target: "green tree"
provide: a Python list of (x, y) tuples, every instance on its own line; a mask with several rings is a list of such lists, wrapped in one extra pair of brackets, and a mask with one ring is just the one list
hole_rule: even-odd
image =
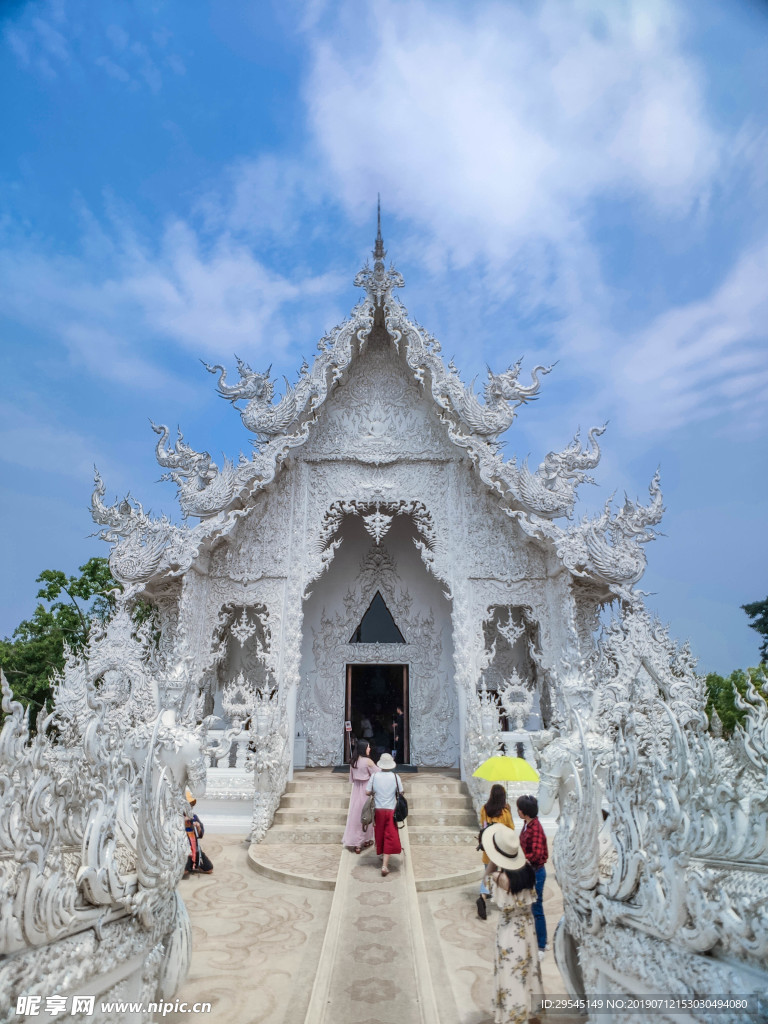
[(762, 642), (760, 648), (760, 654), (763, 662), (768, 662), (768, 597), (761, 601), (746, 604), (741, 607), (752, 620), (749, 625), (759, 633), (762, 638)]
[(762, 694), (762, 681), (766, 666), (758, 667), (745, 670), (738, 669), (732, 672), (729, 677), (723, 677), (715, 673), (709, 673), (706, 677), (706, 686), (708, 694), (706, 709), (707, 715), (712, 719), (712, 712), (716, 711), (723, 728), (723, 735), (727, 737), (731, 735), (736, 725), (743, 723), (747, 713), (738, 707), (736, 700), (736, 692), (744, 698), (750, 677), (757, 692)]
[(110, 575), (107, 558), (94, 557), (79, 568), (79, 576), (69, 576), (58, 570), (44, 570), (35, 581), (44, 584), (36, 595), (47, 603), (38, 604), (31, 618), (23, 621), (17, 626), (11, 638), (0, 640), (0, 664), (17, 699), (26, 706), (31, 704), (33, 717), (51, 694), (50, 677), (54, 669), (63, 670), (65, 642), (72, 650), (81, 650), (86, 643), (93, 618), (108, 619), (114, 607), (114, 595), (109, 592), (121, 587)]

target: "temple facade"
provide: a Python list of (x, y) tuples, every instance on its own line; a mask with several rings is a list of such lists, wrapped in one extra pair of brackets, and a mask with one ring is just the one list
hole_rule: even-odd
[(239, 360), (234, 382), (223, 366), (209, 366), (221, 396), (236, 408), (256, 447), (252, 458), (219, 465), (158, 425), (157, 460), (177, 487), (183, 516), (197, 525), (180, 527), (150, 517), (128, 500), (107, 508), (100, 478), (93, 496), (93, 516), (113, 546), (110, 565), (127, 592), (149, 601), (156, 615), (167, 672), (158, 672), (165, 704), (182, 707), (197, 699), (201, 716), (216, 715), (219, 732), (229, 730), (228, 747), (212, 764), (227, 771), (244, 766), (248, 749), (261, 749), (254, 837), (262, 835), (293, 767), (332, 765), (346, 760), (350, 735), (360, 735), (366, 718), (378, 748), (396, 749), (400, 761), (435, 767), (458, 766), (466, 776), (476, 765), (484, 719), (495, 716), (497, 737), (511, 752), (530, 751), (530, 736), (554, 722), (563, 677), (594, 655), (594, 632), (601, 605), (627, 594), (646, 566), (642, 546), (661, 517), (661, 495), (655, 478), (648, 507), (627, 503), (619, 513), (570, 526), (578, 488), (599, 461), (598, 428), (546, 457), (537, 469), (501, 457), (499, 441), (522, 406), (535, 397), (549, 368), (536, 366), (524, 382), (520, 362), (488, 378), (481, 398), (441, 356), (439, 343), (411, 319), (396, 294), (404, 278), (386, 262), (380, 229), (372, 259), (354, 279), (364, 295), (349, 317), (320, 341), (315, 359), (277, 401), (272, 380)]
[[(355, 278), (364, 294), (349, 318), (322, 339), (314, 361), (276, 401), (272, 379), (238, 360), (236, 381), (221, 366), (208, 367), (255, 442), (253, 456), (220, 465), (157, 425), (157, 460), (177, 489), (186, 526), (152, 516), (130, 498), (107, 506), (98, 475), (91, 510), (111, 548), (110, 568), (123, 587), (108, 622), (94, 624), (85, 651), (69, 653), (54, 683), (53, 712), (39, 716), (35, 730), (0, 673), (4, 717), (0, 739), (0, 887), (5, 896), (0, 941), (0, 1005), (27, 1006), (47, 993), (143, 1001), (170, 1000), (183, 982), (190, 964), (192, 929), (178, 886), (189, 848), (181, 823), (188, 793), (245, 811), (234, 824), (255, 843), (265, 838), (293, 768), (343, 763), (351, 735), (365, 735), (413, 766), (459, 767), (478, 810), (484, 793), (471, 773), (501, 746), (538, 763), (540, 810), (560, 814), (551, 853), (565, 909), (554, 936), (555, 958), (569, 996), (665, 993), (688, 1000), (688, 1021), (708, 1024), (712, 995), (735, 996), (717, 1017), (727, 1024), (758, 1018), (768, 983), (768, 789), (768, 680), (762, 679), (737, 698), (745, 720), (725, 737), (687, 644), (679, 647), (648, 613), (635, 586), (645, 570), (644, 549), (663, 513), (657, 476), (647, 506), (630, 502), (574, 522), (577, 489), (598, 462), (600, 427), (546, 457), (536, 469), (501, 455), (499, 440), (550, 370), (539, 366), (523, 381), (519, 364), (489, 378), (479, 397), (395, 297), (403, 278), (387, 265), (379, 232), (372, 259)], [(294, 841), (316, 843), (316, 823)]]

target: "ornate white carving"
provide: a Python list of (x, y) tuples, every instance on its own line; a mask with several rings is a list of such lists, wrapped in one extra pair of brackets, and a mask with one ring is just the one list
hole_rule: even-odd
[[(320, 341), (313, 366), (303, 365), (295, 387), (286, 382), (285, 395), (273, 405), (274, 387), (268, 372), (259, 374), (238, 358), (239, 383), (228, 385), (224, 367), (206, 367), (219, 375), (218, 392), (234, 405), (244, 400), (241, 418), (262, 442), (250, 460), (245, 457), (218, 470), (207, 453), (196, 453), (179, 437), (173, 449), (167, 447), (168, 429), (159, 426), (158, 460), (178, 486), (183, 513), (202, 517), (202, 522), (190, 532), (173, 529), (167, 519), (154, 520), (127, 500), (108, 509), (101, 501), (105, 488), (97, 479), (92, 515), (104, 529), (101, 536), (115, 544), (111, 561), (122, 582), (138, 586), (155, 576), (187, 570), (205, 542), (228, 535), (246, 511), (243, 502), (268, 486), (291, 451), (313, 440), (309, 448), (327, 458), (359, 458), (380, 466), (414, 456), (457, 458), (457, 449), (468, 454), (484, 483), (502, 497), (501, 505), (509, 514), (526, 518), (526, 531), (565, 551), (584, 546), (589, 556), (577, 570), (624, 589), (639, 579), (646, 562), (636, 554), (650, 523), (640, 526), (636, 507), (572, 536), (556, 528), (549, 520), (572, 513), (577, 487), (600, 459), (596, 438), (605, 428), (592, 428), (587, 449), (582, 450), (578, 438), (561, 453), (549, 453), (535, 474), (499, 457), (496, 438), (511, 425), (516, 408), (536, 397), (540, 384), (537, 374), (550, 369), (536, 367), (529, 386), (519, 383), (520, 363), (498, 375), (489, 372), (484, 405), (479, 402), (472, 387), (463, 385), (453, 364), (445, 368), (437, 341), (409, 319), (406, 309), (391, 293), (404, 282), (397, 271), (385, 269), (383, 244), (376, 240), (373, 269), (366, 266), (355, 281), (367, 294), (349, 318)], [(372, 375), (355, 379), (353, 362), (365, 351)], [(349, 385), (348, 401), (328, 401)], [(605, 530), (613, 539), (606, 552)], [(337, 444), (339, 435), (346, 437), (343, 449)], [(632, 559), (633, 569), (618, 565)]]
[(247, 609), (243, 606), (241, 617), (230, 628), (230, 634), (237, 640), (242, 648), (246, 643), (257, 631), (257, 626), (248, 620)]
[(284, 708), (277, 695), (277, 691), (261, 688), (253, 692), (254, 704), (252, 731), (253, 736), (246, 768), (253, 771), (255, 776), (255, 790), (252, 825), (250, 840), (257, 843), (263, 838), (271, 824), (286, 782), (288, 767), (289, 731)]
[[(676, 647), (645, 610), (635, 604), (605, 630), (596, 671), (592, 716), (583, 724), (577, 713), (542, 749), (540, 805), (545, 814), (557, 796), (562, 813), (553, 855), (564, 899), (564, 927), (559, 946), (559, 965), (574, 989), (615, 991), (617, 963), (624, 992), (644, 991), (655, 966), (666, 960), (675, 965), (675, 992), (696, 997), (721, 991), (766, 991), (768, 945), (767, 820), (768, 705), (751, 686), (744, 704), (748, 720), (728, 741), (707, 732), (704, 680), (696, 676), (689, 650)], [(734, 969), (741, 978), (742, 989), (720, 989), (721, 979)], [(600, 846), (598, 821), (603, 800), (610, 813)], [(651, 965), (633, 955), (640, 948), (652, 948)], [(574, 970), (573, 948), (579, 949), (582, 977)]]
[(123, 961), (140, 958), (137, 976), (151, 998), (169, 998), (185, 976), (189, 961), (191, 936), (186, 911), (175, 890), (187, 853), (182, 817), (185, 788), (204, 793), (203, 731), (160, 704), (152, 636), (147, 624), (137, 630), (124, 602), (107, 628), (93, 630), (84, 656), (67, 655), (65, 670), (55, 678), (53, 713), (39, 716), (36, 733), (31, 736), (27, 716), (2, 679), (4, 721), (0, 739), (0, 874), (4, 896), (0, 919), (0, 949), (15, 956), (0, 963), (0, 991), (3, 1005), (13, 1006), (32, 978), (51, 992), (101, 993), (106, 986), (100, 982)]
[(388, 531), (392, 523), (393, 516), (388, 516), (382, 513), (379, 504), (377, 504), (375, 511), (367, 516), (363, 514), (362, 518), (366, 531), (374, 540), (377, 546)]
[[(759, 693), (747, 691), (745, 725), (729, 740), (706, 731), (703, 688), (687, 649), (678, 649), (645, 612), (637, 589), (663, 509), (658, 472), (651, 481), (648, 505), (633, 502), (570, 525), (579, 488), (599, 462), (601, 427), (546, 456), (536, 470), (500, 455), (499, 435), (538, 392), (545, 367), (535, 367), (529, 384), (519, 381), (520, 363), (489, 379), (482, 399), (442, 359), (439, 346), (395, 297), (403, 276), (389, 268), (379, 233), (372, 260), (355, 279), (365, 294), (346, 320), (319, 342), (317, 356), (277, 398), (271, 377), (238, 360), (237, 383), (218, 365), (218, 389), (255, 437), (254, 452), (221, 466), (158, 426), (157, 460), (178, 489), (181, 513), (201, 520), (192, 527), (153, 517), (131, 498), (104, 505), (105, 486), (96, 474), (91, 514), (111, 547), (111, 570), (124, 586), (120, 611), (106, 629), (94, 631), (85, 658), (70, 658), (57, 686), (54, 719), (41, 721), (35, 738), (10, 698), (0, 752), (12, 767), (0, 778), (0, 870), (14, 898), (0, 906), (0, 934), (28, 974), (45, 962), (49, 979), (77, 980), (106, 973), (119, 958), (141, 956), (145, 990), (172, 989), (187, 940), (183, 912), (171, 892), (179, 846), (176, 799), (182, 785), (199, 782), (205, 758), (238, 775), (231, 793), (253, 792), (252, 839), (264, 837), (291, 770), (291, 736), (306, 731), (310, 763), (327, 764), (340, 758), (344, 664), (408, 664), (412, 760), (433, 766), (461, 762), (465, 777), (511, 736), (533, 737), (542, 753), (542, 807), (558, 798), (562, 816), (554, 853), (566, 909), (557, 942), (559, 964), (572, 990), (610, 991), (620, 981), (641, 991), (685, 983), (693, 993), (715, 993), (735, 979), (766, 978), (766, 709)], [(379, 589), (404, 635), (402, 645), (349, 644), (355, 625)], [(304, 604), (337, 557), (347, 573), (316, 607)], [(360, 563), (340, 549), (343, 535), (360, 544), (360, 522), (373, 542)], [(139, 593), (153, 605), (152, 619), (137, 630), (127, 610)], [(231, 720), (210, 737), (191, 723), (216, 709)], [(600, 609), (617, 598), (622, 617), (595, 637)], [(411, 539), (433, 580), (407, 575)], [(496, 697), (518, 731), (501, 733)], [(0, 965), (0, 994), (13, 989), (7, 967)], [(399, 570), (388, 550), (405, 539)], [(469, 781), (476, 808), (485, 788)], [(599, 830), (602, 800), (612, 812)], [(532, 731), (539, 712), (546, 731)]]
[(156, 447), (156, 457), (159, 465), (169, 471), (162, 475), (161, 480), (170, 480), (177, 484), (179, 491), (178, 495), (184, 519), (191, 515), (203, 518), (219, 511), (229, 503), (234, 495), (237, 481), (235, 467), (227, 460), (220, 471), (207, 452), (199, 453), (184, 443), (183, 436), (180, 430), (173, 450), (165, 446), (169, 436), (168, 427), (152, 424), (152, 429), (161, 436)]
[(516, 470), (516, 464), (513, 458), (505, 468), (503, 476), (511, 492), (517, 494), (525, 507), (538, 516), (549, 519), (564, 516), (571, 518), (577, 495), (577, 487), (583, 483), (595, 483), (586, 471), (597, 466), (600, 456), (600, 450), (596, 438), (602, 435), (606, 428), (606, 424), (600, 428), (594, 427), (588, 432), (589, 446), (585, 449), (581, 449), (580, 436), (578, 430), (572, 443), (560, 453), (549, 452), (534, 474), (530, 473), (526, 460), (520, 470)]
[(510, 677), (500, 687), (498, 691), (502, 706), (508, 718), (513, 720), (515, 729), (519, 731), (524, 729), (534, 704), (534, 692), (530, 686), (520, 678), (516, 671), (513, 671)]
[(523, 360), (519, 360), (515, 365), (498, 375), (488, 371), (488, 381), (484, 388), (484, 405), (479, 403), (472, 386), (466, 386), (461, 381), (456, 367), (451, 364), (450, 371), (433, 389), (436, 398), (442, 399), (463, 425), (477, 436), (495, 439), (510, 427), (516, 414), (515, 410), (536, 396), (540, 387), (538, 373), (547, 374), (553, 367), (536, 366), (532, 372), (532, 383), (526, 387), (517, 380)]

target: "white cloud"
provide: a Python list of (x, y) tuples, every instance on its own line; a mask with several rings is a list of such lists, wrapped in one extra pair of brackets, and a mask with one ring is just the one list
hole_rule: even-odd
[[(437, 289), (454, 287), (451, 272), (464, 267), (468, 304), (474, 294), (504, 302), (513, 298), (518, 315), (546, 314), (550, 348), (566, 356), (599, 395), (603, 413), (640, 432), (660, 431), (711, 416), (756, 423), (765, 415), (751, 408), (764, 385), (766, 327), (765, 254), (759, 246), (733, 259), (717, 253), (723, 280), (695, 301), (657, 312), (674, 299), (657, 287), (653, 308), (641, 293), (628, 296), (606, 286), (607, 250), (594, 228), (607, 201), (631, 203), (633, 230), (654, 234), (661, 249), (679, 224), (694, 237), (705, 226), (712, 193), (730, 184), (764, 147), (757, 129), (719, 128), (707, 106), (703, 66), (694, 57), (680, 7), (662, 0), (631, 0), (622, 4), (549, 0), (534, 4), (395, 2), (382, 0), (365, 20), (356, 4), (312, 13), (306, 34), (314, 57), (304, 94), (317, 146), (352, 217), (368, 214), (375, 192), (411, 226), (410, 252), (431, 269)], [(636, 324), (654, 320), (643, 330), (622, 326), (629, 314)], [(621, 257), (630, 265), (634, 255), (624, 246)]]
[(333, 280), (324, 276), (294, 281), (270, 270), (246, 247), (222, 235), (207, 254), (202, 254), (197, 236), (186, 223), (176, 222), (166, 229), (159, 258), (147, 257), (146, 252), (134, 251), (131, 255), (130, 268), (121, 282), (121, 289), (137, 301), (152, 328), (196, 353), (212, 349), (230, 352), (247, 348), (282, 348), (291, 340), (278, 315), (289, 303), (299, 303), (333, 289)]
[(612, 192), (638, 197), (655, 210), (683, 212), (706, 191), (717, 168), (722, 141), (704, 117), (702, 91), (694, 65), (681, 52), (678, 27), (666, 4), (564, 4), (552, 0), (539, 5), (474, 5), (464, 10), (421, 2), (377, 4), (371, 24), (345, 22), (342, 31), (314, 34), (314, 64), (305, 93), (317, 142), (351, 208), (370, 205), (372, 191), (381, 191), (402, 213), (427, 226), (458, 258), (509, 253), (530, 238), (559, 239), (570, 234), (592, 198)]
[[(667, 311), (625, 345), (622, 355), (612, 361), (612, 377), (631, 428), (648, 431), (669, 430), (687, 422), (716, 417), (725, 420), (747, 407), (764, 417), (768, 371), (768, 295), (765, 284), (768, 277), (768, 242), (742, 256), (720, 284), (706, 298)], [(745, 425), (743, 418), (735, 416), (741, 430)]]
[(125, 69), (106, 56), (103, 55), (96, 58), (95, 63), (111, 77), (119, 81), (126, 83), (131, 82), (131, 77)]
[(222, 233), (206, 247), (186, 221), (169, 223), (155, 246), (139, 240), (124, 222), (113, 226), (112, 233), (91, 217), (85, 258), (57, 258), (36, 250), (0, 250), (0, 274), (6, 284), (0, 296), (0, 311), (13, 321), (39, 331), (49, 344), (63, 341), (72, 362), (93, 375), (132, 387), (182, 390), (185, 384), (163, 368), (165, 350), (176, 348), (206, 359), (231, 358), (233, 351), (244, 357), (270, 360), (298, 340), (306, 349), (306, 338), (297, 338), (292, 332), (312, 308), (321, 317), (335, 303), (340, 281), (328, 275), (287, 277), (267, 268), (248, 248)]
[(41, 0), (37, 3), (22, 6), (16, 18), (5, 30), (4, 38), (21, 67), (34, 70), (48, 78), (55, 78), (64, 71), (71, 69), (79, 76), (92, 64), (112, 79), (136, 89), (146, 85), (155, 94), (162, 88), (161, 66), (169, 67), (176, 76), (186, 73), (181, 55), (168, 50), (174, 34), (162, 27), (157, 27), (156, 11), (142, 33), (141, 19), (133, 19), (132, 26), (138, 38), (134, 38), (122, 25), (112, 22), (103, 23), (86, 0)]
[(287, 240), (293, 241), (302, 224), (302, 214), (308, 206), (314, 206), (325, 191), (315, 178), (316, 170), (309, 162), (265, 153), (256, 158), (238, 160), (223, 171), (220, 185), (209, 189), (196, 203), (196, 213), (203, 218), (209, 230), (230, 232), (235, 235), (262, 239), (268, 235), (279, 237), (284, 246)]

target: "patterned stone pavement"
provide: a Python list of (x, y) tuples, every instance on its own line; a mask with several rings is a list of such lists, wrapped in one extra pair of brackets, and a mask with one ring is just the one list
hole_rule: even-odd
[[(193, 924), (194, 950), (190, 975), (177, 997), (190, 1003), (207, 1000), (214, 1005), (211, 1014), (166, 1014), (161, 1020), (187, 1024), (194, 1019), (207, 1024), (304, 1024), (331, 907), (333, 891), (295, 887), (259, 874), (248, 865), (246, 844), (234, 836), (213, 837), (207, 834), (204, 845), (216, 868), (211, 876), (190, 878), (179, 885)], [(491, 1017), (496, 910), (489, 906), (488, 921), (478, 920), (475, 909), (476, 884), (419, 893), (419, 906), (441, 1024), (489, 1024)], [(402, 1008), (386, 1000), (368, 1003), (356, 995), (367, 990), (367, 979), (389, 977), (399, 949), (383, 919), (396, 889), (378, 874), (376, 857), (368, 852), (354, 859), (356, 913), (349, 915), (348, 929), (342, 936), (344, 963), (349, 965), (350, 1009), (335, 1024), (369, 1021), (384, 1024), (403, 1024)], [(561, 912), (560, 893), (551, 875), (545, 889), (545, 909), (551, 937)], [(544, 989), (549, 995), (565, 992), (551, 952), (543, 963)], [(292, 855), (296, 871), (311, 873), (312, 851), (295, 849)], [(326, 849), (327, 861), (317, 867), (328, 873), (341, 856)], [(557, 1017), (558, 1024), (571, 1024), (566, 1018)], [(414, 853), (414, 868), (421, 851)]]
[(190, 973), (177, 998), (190, 1003), (205, 1001), (213, 1003), (213, 1012), (204, 1014), (169, 1013), (160, 1019), (178, 1024), (285, 1024), (303, 1023), (321, 950), (333, 892), (288, 886), (256, 874), (247, 863), (247, 846), (235, 836), (213, 837), (206, 833), (204, 849), (215, 865), (211, 876), (193, 876), (179, 884), (192, 921), (194, 949)]

